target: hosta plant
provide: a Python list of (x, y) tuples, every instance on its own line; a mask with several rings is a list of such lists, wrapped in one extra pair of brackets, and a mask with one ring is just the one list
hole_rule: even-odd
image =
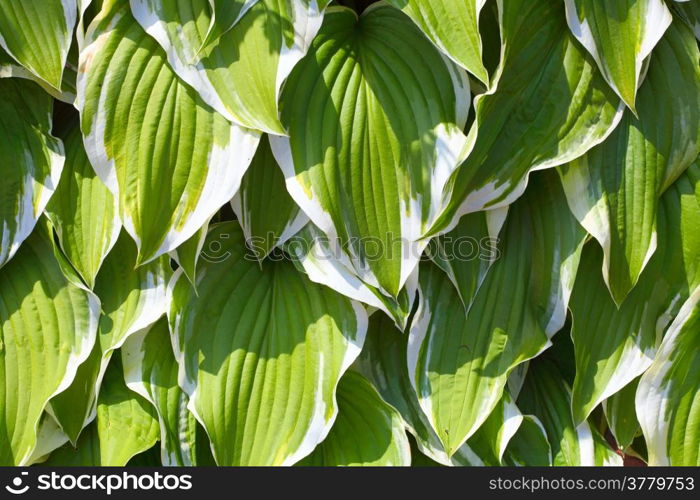
[(700, 465), (700, 0), (33, 0), (0, 0), (0, 465), (475, 465)]

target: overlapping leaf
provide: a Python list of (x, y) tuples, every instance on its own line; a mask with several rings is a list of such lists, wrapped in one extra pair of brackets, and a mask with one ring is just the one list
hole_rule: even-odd
[(38, 85), (29, 80), (12, 78), (0, 78), (0, 174), (1, 182), (0, 187), (0, 268), (17, 252), (20, 245), (31, 233), (58, 183), (65, 160), (62, 142), (51, 135), (52, 100)]
[(564, 185), (571, 209), (582, 224), (600, 243), (604, 250), (603, 273), (614, 300), (619, 306), (637, 281), (657, 246), (656, 218), (660, 195), (700, 154), (700, 53), (690, 30), (681, 23), (673, 23), (651, 57), (648, 73), (637, 99), (638, 119), (628, 111), (617, 128), (605, 142), (584, 156), (561, 168)]
[[(164, 49), (174, 71), (200, 94), (203, 100), (228, 119), (247, 127), (275, 134), (286, 133), (279, 120), (278, 99), (280, 88), (294, 66), (304, 55), (322, 23), (324, 9), (329, 0), (257, 0), (250, 8), (239, 20), (230, 12), (225, 16), (229, 22), (212, 19), (209, 3), (205, 0), (130, 0), (133, 13), (146, 31), (155, 38)], [(239, 3), (227, 6), (222, 2), (215, 2), (214, 12), (220, 14), (222, 9), (234, 10), (239, 7), (238, 15), (245, 10)], [(211, 41), (200, 51), (212, 29), (216, 32), (231, 26), (235, 25), (216, 39)]]
[(132, 17), (126, 0), (109, 0), (89, 27), (82, 56), (78, 84), (78, 100), (87, 154), (97, 174), (119, 201), (121, 218), (125, 228), (136, 241), (139, 251), (137, 264), (143, 264), (173, 250), (188, 239), (213, 216), (216, 211), (233, 197), (252, 158), (259, 139), (258, 134), (231, 124), (205, 104), (195, 91), (179, 79), (168, 65), (163, 51)]
[(307, 224), (308, 219), (291, 198), (286, 190), (284, 177), (271, 151), (268, 138), (264, 137), (247, 173), (244, 177), (239, 191), (232, 202), (232, 206), (243, 229), (248, 245), (262, 261), (274, 248), (283, 244), (302, 229)]
[(635, 111), (637, 90), (643, 78), (642, 67), (644, 59), (649, 56), (672, 21), (672, 15), (663, 0), (607, 0), (603, 2), (592, 0), (565, 0), (567, 20), (572, 33), (593, 57), (606, 80), (631, 110)]
[(487, 86), (489, 85), (489, 75), (482, 61), (482, 42), (479, 30), (479, 14), (487, 0), (388, 0), (388, 3), (400, 9), (410, 17), (426, 34), (431, 41), (454, 61), (471, 73)]
[(572, 216), (562, 212), (563, 192), (555, 174), (550, 172), (537, 175), (527, 195), (512, 207), (501, 236), (502, 255), (492, 266), (469, 306), (465, 307), (460, 295), (443, 272), (433, 265), (422, 265), (420, 273), (420, 302), (410, 333), (408, 358), (410, 375), (423, 409), (447, 451), (450, 455), (480, 427), (500, 399), (509, 374), (517, 365), (539, 354), (549, 343), (548, 339), (564, 325), (567, 304), (585, 234)]
[(202, 453), (199, 449), (207, 450), (209, 446), (206, 436), (199, 435), (197, 422), (194, 416), (187, 408), (189, 400), (178, 384), (178, 373), (179, 367), (174, 356), (170, 333), (167, 321), (161, 320), (149, 329), (145, 329), (129, 338), (122, 347), (122, 355), (125, 379), (128, 387), (142, 396), (154, 405), (160, 425), (161, 457), (163, 465), (176, 466), (184, 466), (201, 465), (199, 458)]
[(40, 0), (28, 1), (0, 0), (0, 46), (26, 68), (57, 90), (61, 90), (62, 76), (72, 40), (77, 17), (77, 0)]
[(293, 464), (311, 452), (326, 436), (336, 416), (335, 390), (340, 377), (360, 352), (367, 326), (366, 313), (362, 307), (320, 285), (313, 284), (289, 262), (265, 262), (261, 268), (250, 253), (246, 252), (244, 237), (236, 222), (217, 224), (210, 229), (207, 242), (218, 241), (221, 246), (221, 258), (201, 260), (197, 274), (196, 293), (181, 273), (174, 285), (172, 307), (169, 316), (172, 331), (177, 338), (178, 359), (182, 367), (181, 382), (190, 397), (190, 408), (209, 434), (217, 465), (270, 465)]
[(136, 247), (124, 231), (105, 261), (95, 283), (94, 292), (101, 298), (102, 312), (99, 322), (97, 341), (88, 359), (79, 367), (73, 383), (69, 388), (51, 401), (51, 411), (74, 445), (83, 428), (95, 417), (95, 406), (105, 371), (114, 351), (120, 347), (130, 336), (154, 323), (159, 317), (166, 313), (168, 301), (166, 287), (171, 274), (170, 265), (167, 257), (162, 257), (146, 265), (136, 268)]
[(121, 229), (121, 222), (118, 215), (118, 203), (104, 184), (96, 175), (85, 153), (79, 128), (75, 126), (69, 131), (64, 141), (66, 152), (66, 162), (57, 188), (46, 208), (47, 215), (56, 231), (61, 247), (67, 258), (90, 289), (94, 287), (95, 279), (104, 259), (116, 242)]
[(441, 209), (443, 187), (466, 148), (467, 140), (462, 131), (468, 112), (468, 82), (462, 70), (442, 56), (405, 15), (385, 4), (376, 4), (365, 10), (361, 16), (346, 7), (327, 11), (324, 24), (306, 56), (297, 66), (286, 84), (282, 97), (282, 122), (289, 128), (290, 138), (275, 138), (272, 142), (273, 151), (284, 172), (290, 194), (312, 221), (329, 236), (331, 242), (345, 251), (357, 275), (365, 282), (382, 290), (388, 296), (396, 297), (416, 266), (427, 241), (421, 238)]
[(95, 341), (100, 304), (86, 292), (70, 284), (63, 275), (53, 256), (52, 249), (44, 228), (40, 226), (26, 242), (13, 260), (0, 271), (0, 378), (4, 381), (0, 386), (0, 462), (4, 465), (26, 465), (37, 443), (37, 433), (40, 419), (49, 399), (67, 388), (71, 383), (81, 362), (87, 358)]
[(620, 390), (650, 367), (655, 354), (659, 339), (677, 313), (681, 305), (700, 283), (700, 239), (697, 233), (697, 222), (700, 217), (700, 203), (696, 193), (700, 170), (700, 166), (696, 162), (665, 194), (659, 207), (658, 236), (658, 247), (635, 287), (618, 309), (608, 293), (600, 271), (602, 251), (590, 243), (584, 251), (570, 306), (573, 318), (572, 336), (576, 354), (576, 378), (573, 385), (572, 406), (575, 422), (582, 422), (597, 405)]
[(460, 215), (509, 205), (524, 192), (530, 171), (554, 167), (573, 160), (604, 140), (615, 127), (621, 118), (624, 107), (599, 73), (594, 63), (574, 39), (567, 29), (563, 3), (549, 0), (499, 0), (502, 43), (502, 58), (491, 91), (476, 98), (476, 120), (472, 130), (477, 139), (467, 159), (450, 178), (451, 202), (432, 230), (433, 234), (455, 226)]
[(407, 466), (411, 464), (410, 444), (406, 435), (402, 418), (396, 410), (385, 402), (369, 381), (357, 372), (349, 371), (340, 379), (337, 392), (338, 402), (338, 417), (327, 437), (300, 465), (315, 466)]

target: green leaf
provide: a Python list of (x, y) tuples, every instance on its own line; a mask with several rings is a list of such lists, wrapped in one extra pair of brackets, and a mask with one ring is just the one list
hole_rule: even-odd
[(643, 80), (642, 67), (644, 59), (648, 57), (672, 22), (672, 15), (663, 0), (607, 0), (603, 2), (596, 0), (565, 0), (567, 21), (572, 33), (593, 57), (606, 80), (632, 111), (635, 111), (635, 100), (638, 88)]
[(222, 35), (231, 29), (258, 0), (209, 0), (211, 7), (211, 23), (207, 34), (202, 44), (203, 47), (216, 40)]
[(197, 422), (194, 416), (188, 409), (189, 398), (178, 385), (178, 373), (179, 367), (174, 356), (168, 322), (164, 319), (159, 321), (149, 329), (145, 329), (132, 336), (126, 341), (121, 350), (125, 379), (128, 387), (142, 396), (154, 405), (160, 425), (161, 455), (162, 464), (168, 466), (187, 466), (198, 465), (198, 447), (208, 448), (209, 442), (198, 441)]
[(116, 242), (121, 229), (117, 202), (104, 184), (96, 175), (85, 153), (79, 128), (74, 126), (65, 137), (66, 162), (57, 188), (46, 208), (46, 214), (55, 229), (63, 251), (70, 262), (90, 289), (94, 287), (95, 279), (104, 259)]
[(537, 417), (530, 415), (524, 415), (522, 422), (516, 434), (511, 438), (505, 451), (505, 464), (515, 466), (536, 466), (543, 467), (552, 465), (552, 458), (551, 447), (548, 440), (546, 432), (542, 424)]
[(650, 367), (640, 380), (636, 398), (637, 413), (647, 444), (649, 455), (649, 465), (700, 466), (700, 431), (698, 424), (700, 417), (700, 354), (698, 347), (700, 340), (700, 288), (696, 288), (694, 292), (684, 305), (665, 335), (658, 353)]
[(0, 47), (0, 78), (22, 78), (35, 82), (54, 98), (69, 104), (74, 104), (76, 95), (75, 80), (77, 76), (75, 69), (67, 65), (61, 87), (61, 91), (57, 90), (13, 59)]
[(286, 190), (284, 177), (272, 153), (267, 136), (264, 136), (250, 167), (243, 178), (240, 189), (232, 201), (232, 206), (243, 229), (248, 245), (261, 261), (276, 247), (282, 245), (301, 230), (309, 220), (296, 204)]
[(52, 99), (37, 85), (29, 80), (10, 78), (0, 78), (0, 169), (0, 229), (0, 268), (17, 252), (22, 242), (30, 235), (59, 181), (65, 158), (62, 142), (50, 135), (51, 127)]
[(103, 387), (98, 400), (95, 423), (88, 426), (81, 436), (76, 446), (68, 444), (54, 452), (45, 464), (49, 466), (106, 466), (123, 467), (135, 456), (149, 449), (157, 442), (159, 434), (158, 420), (150, 403), (126, 387), (120, 360), (118, 356), (110, 363), (105, 375)]
[(635, 410), (635, 396), (637, 389), (639, 379), (635, 380), (613, 395), (604, 401), (603, 408), (610, 430), (614, 437), (620, 450), (626, 450), (631, 446), (640, 429)]
[(388, 3), (400, 9), (416, 23), (431, 41), (455, 62), (471, 73), (487, 86), (489, 85), (489, 75), (482, 61), (482, 42), (479, 30), (479, 15), (487, 0), (461, 0), (456, 2), (452, 0), (388, 0)]
[(169, 67), (164, 52), (131, 16), (126, 0), (112, 0), (106, 4), (100, 14), (90, 25), (81, 55), (77, 106), (80, 110), (87, 154), (97, 174), (119, 201), (121, 221), (137, 243), (139, 254), (136, 264), (141, 265), (175, 249), (198, 231), (220, 207), (233, 197), (252, 158), (259, 139), (259, 134), (231, 124), (205, 104), (195, 91), (181, 81)]
[(62, 77), (72, 40), (77, 16), (77, 7), (76, 0), (36, 0), (30, 1), (0, 0), (0, 46), (22, 65), (57, 90), (61, 90)]
[(622, 117), (624, 105), (606, 83), (593, 63), (571, 35), (566, 25), (563, 2), (547, 0), (499, 0), (501, 34), (503, 43), (501, 60), (490, 91), (475, 98), (476, 118), (470, 133), (477, 137), (470, 155), (450, 178), (451, 201), (432, 229), (431, 235), (452, 228), (463, 214), (507, 206), (524, 192), (530, 172), (564, 164), (580, 156), (607, 138)]
[(696, 187), (700, 181), (700, 165), (696, 162), (686, 172), (665, 194), (659, 207), (658, 228), (658, 248), (641, 276), (637, 285), (618, 308), (609, 295), (601, 274), (602, 252), (596, 245), (588, 245), (584, 251), (570, 306), (573, 319), (572, 335), (576, 360), (576, 376), (573, 386), (572, 406), (575, 422), (582, 422), (598, 404), (614, 394), (644, 372), (650, 366), (655, 355), (659, 340), (681, 305), (700, 283), (700, 238), (697, 233), (697, 222), (700, 218), (700, 198)]
[(83, 428), (94, 418), (97, 396), (100, 392), (103, 376), (114, 350), (118, 349), (130, 336), (152, 324), (167, 311), (167, 284), (172, 273), (167, 257), (162, 257), (146, 265), (135, 269), (136, 247), (126, 233), (123, 232), (105, 261), (96, 281), (94, 291), (100, 297), (102, 308), (98, 329), (98, 339), (88, 359), (79, 367), (73, 383), (67, 390), (52, 399), (50, 405), (52, 413), (74, 445)]
[(700, 40), (700, 0), (676, 0), (677, 4), (672, 5), (680, 14), (683, 19), (687, 21), (689, 25), (694, 31), (695, 37)]
[(528, 193), (511, 208), (501, 236), (501, 256), (491, 267), (469, 307), (465, 307), (461, 297), (444, 272), (431, 265), (422, 265), (420, 271), (420, 301), (410, 332), (408, 357), (410, 374), (422, 407), (449, 454), (453, 452), (480, 427), (499, 401), (509, 374), (519, 364), (539, 354), (549, 343), (548, 339), (564, 325), (567, 303), (576, 272), (585, 233), (572, 216), (561, 209), (565, 199), (555, 172), (547, 172), (534, 176)]
[(554, 466), (583, 466), (622, 465), (622, 460), (611, 452), (597, 437), (597, 433), (586, 420), (576, 426), (571, 410), (571, 390), (554, 362), (546, 355), (531, 362), (525, 382), (517, 403), (522, 410), (537, 417), (546, 431), (551, 448)]
[(298, 465), (316, 466), (411, 466), (411, 454), (410, 445), (404, 429), (403, 420), (397, 411), (385, 402), (369, 381), (357, 372), (349, 371), (340, 379), (337, 390), (338, 406), (338, 417), (326, 439), (305, 459)]
[(339, 379), (360, 352), (367, 326), (366, 312), (361, 306), (322, 286), (312, 283), (288, 261), (258, 263), (246, 250), (244, 237), (236, 221), (214, 225), (210, 230), (205, 247), (217, 240), (221, 247), (220, 259), (200, 260), (195, 291), (179, 271), (174, 280), (172, 302), (169, 318), (172, 332), (177, 337), (176, 350), (181, 369), (180, 382), (190, 398), (190, 408), (209, 435), (217, 465), (272, 465), (293, 464), (307, 455), (325, 438), (336, 417), (335, 390)]
[(638, 119), (627, 111), (619, 126), (607, 140), (584, 156), (560, 168), (570, 207), (583, 226), (599, 241), (605, 252), (603, 270), (606, 282), (616, 303), (620, 305), (635, 284), (657, 246), (656, 220), (660, 195), (700, 154), (700, 53), (690, 30), (680, 23), (674, 23), (660, 42), (651, 57), (647, 76), (637, 98)]
[(343, 251), (326, 235), (310, 222), (305, 227), (285, 244), (284, 249), (298, 269), (306, 274), (314, 282), (324, 285), (345, 296), (387, 313), (401, 330), (406, 328), (414, 304), (417, 287), (417, 269), (408, 279), (397, 298), (388, 297), (377, 288), (365, 282), (357, 276)]
[(91, 295), (72, 285), (66, 280), (54, 258), (52, 248), (44, 227), (39, 226), (12, 261), (0, 271), (0, 378), (3, 382), (0, 387), (0, 465), (26, 465), (37, 445), (37, 433), (40, 419), (49, 399), (69, 387), (79, 366), (88, 356), (95, 341), (100, 304)]
[(210, 28), (220, 26), (212, 19), (208, 0), (131, 0), (132, 12), (141, 25), (154, 37), (167, 53), (168, 61), (180, 78), (192, 86), (201, 95), (202, 99), (229, 120), (247, 127), (275, 134), (286, 133), (279, 120), (278, 103), (280, 88), (294, 66), (304, 55), (321, 25), (326, 1), (308, 0), (258, 0), (230, 29), (215, 40), (211, 40)]
[(410, 19), (394, 8), (380, 3), (371, 6), (360, 16), (348, 8), (329, 8), (319, 35), (314, 40), (308, 54), (291, 74), (282, 94), (282, 121), (289, 128), (290, 138), (271, 138), (272, 149), (285, 175), (289, 192), (313, 223), (328, 235), (332, 244), (343, 249), (357, 277), (395, 298), (416, 267), (427, 242), (421, 238), (443, 206), (442, 191), (449, 175), (458, 164), (467, 146), (467, 139), (462, 132), (467, 117), (469, 93), (466, 73), (443, 56), (423, 35)]

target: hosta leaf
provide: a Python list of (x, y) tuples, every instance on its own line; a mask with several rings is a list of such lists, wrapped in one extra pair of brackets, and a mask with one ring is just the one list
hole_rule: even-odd
[(77, 16), (77, 0), (36, 0), (30, 1), (0, 0), (0, 46), (24, 66), (60, 92), (64, 66), (66, 62), (72, 39)]
[(70, 262), (90, 289), (94, 288), (95, 279), (104, 259), (116, 242), (121, 229), (117, 202), (105, 185), (96, 175), (85, 153), (79, 128), (76, 126), (69, 131), (64, 140), (66, 160), (59, 184), (46, 209), (46, 213), (56, 232), (63, 251)]
[(10, 57), (5, 51), (0, 48), (0, 78), (21, 78), (33, 81), (53, 97), (65, 103), (72, 104), (75, 102), (76, 91), (75, 86), (75, 80), (77, 76), (75, 69), (67, 65), (60, 91), (56, 89)]
[(51, 466), (59, 465), (86, 466), (110, 466), (123, 467), (135, 456), (151, 448), (156, 442), (159, 436), (158, 420), (150, 403), (126, 387), (119, 357), (115, 357), (106, 372), (103, 387), (99, 397), (95, 422), (86, 428), (76, 446), (68, 444), (56, 451), (45, 464)]
[(386, 312), (394, 321), (399, 328), (403, 329), (407, 326), (410, 314), (413, 309), (417, 286), (417, 270), (407, 279), (407, 283), (396, 298), (388, 297), (375, 287), (361, 280), (354, 271), (351, 264), (340, 247), (313, 224), (310, 222), (283, 247), (299, 270), (305, 272), (312, 281), (322, 284), (349, 298), (363, 303)]
[(614, 394), (603, 403), (603, 409), (611, 432), (615, 438), (619, 449), (624, 450), (630, 447), (640, 429), (635, 410), (635, 396), (638, 385), (638, 379), (636, 379), (618, 392)]
[(17, 252), (20, 245), (31, 233), (38, 219), (53, 193), (59, 181), (64, 162), (63, 143), (50, 135), (51, 127), (52, 100), (38, 85), (26, 79), (0, 78), (0, 177), (2, 181), (0, 187), (0, 268)]
[(696, 38), (700, 40), (700, 0), (675, 0), (678, 2), (674, 6), (681, 14), (693, 29)]
[(482, 43), (479, 31), (479, 14), (487, 0), (388, 0), (388, 3), (400, 9), (414, 21), (435, 45), (447, 54), (451, 59), (474, 75), (487, 86), (489, 85), (489, 75), (482, 61)]
[(0, 463), (4, 465), (23, 465), (27, 463), (37, 443), (37, 432), (41, 416), (49, 399), (67, 388), (71, 383), (81, 362), (87, 358), (94, 344), (100, 304), (86, 292), (68, 283), (54, 259), (52, 249), (44, 228), (40, 226), (26, 242), (11, 263), (0, 270), (0, 378), (3, 382), (0, 387)]
[(126, 341), (121, 350), (126, 383), (128, 387), (142, 396), (155, 406), (160, 425), (162, 464), (168, 466), (189, 466), (198, 464), (198, 447), (208, 448), (208, 442), (197, 442), (198, 427), (195, 417), (187, 408), (189, 400), (178, 384), (178, 374), (179, 366), (175, 359), (167, 320), (162, 319), (149, 329), (145, 329), (132, 336)]
[(304, 55), (321, 24), (327, 0), (258, 0), (229, 31), (210, 43), (200, 52), (212, 22), (207, 0), (131, 0), (133, 14), (148, 33), (154, 37), (167, 53), (168, 61), (180, 78), (197, 90), (203, 100), (228, 119), (247, 127), (277, 134), (285, 134), (278, 115), (278, 99), (280, 88), (294, 66)]
[(614, 394), (644, 372), (652, 363), (659, 339), (681, 305), (700, 282), (700, 238), (697, 234), (697, 222), (700, 218), (700, 197), (696, 192), (700, 176), (700, 166), (696, 162), (663, 196), (659, 211), (658, 230), (658, 248), (640, 278), (639, 282), (618, 309), (608, 293), (600, 271), (602, 256), (599, 248), (589, 244), (584, 251), (570, 306), (573, 318), (572, 337), (575, 348), (576, 364), (576, 378), (573, 385), (572, 409), (576, 423), (583, 421), (598, 404)]
[(505, 452), (505, 464), (516, 466), (552, 466), (552, 456), (551, 449), (546, 432), (542, 424), (537, 417), (530, 415), (525, 415), (517, 432), (509, 442)]
[(567, 20), (572, 33), (593, 57), (606, 80), (631, 110), (635, 110), (635, 100), (638, 87), (642, 80), (642, 65), (645, 58), (649, 56), (656, 45), (672, 22), (672, 15), (663, 0), (607, 0), (603, 2), (595, 0), (565, 0)]
[(459, 224), (450, 232), (431, 241), (428, 251), (432, 260), (446, 273), (459, 293), (465, 307), (469, 308), (488, 271), (495, 260), (499, 259), (498, 237), (508, 212), (507, 208), (470, 214), (461, 219)]
[(518, 430), (523, 418), (506, 392), (484, 423), (466, 443), (450, 458), (421, 408), (409, 377), (407, 359), (407, 337), (393, 325), (388, 316), (376, 312), (371, 318), (366, 342), (361, 355), (356, 364), (357, 369), (370, 379), (381, 395), (383, 399), (396, 408), (402, 416), (406, 427), (415, 437), (417, 446), (421, 452), (437, 462), (446, 465), (500, 465), (503, 454), (509, 443)]
[(525, 384), (517, 402), (518, 406), (524, 411), (535, 415), (540, 421), (546, 431), (552, 450), (553, 466), (564, 466), (622, 465), (622, 460), (611, 454), (612, 450), (605, 451), (606, 446), (595, 437), (596, 432), (586, 420), (576, 427), (571, 410), (571, 390), (554, 362), (545, 356), (531, 362)]
[(239, 191), (232, 202), (232, 206), (243, 229), (248, 245), (260, 260), (266, 257), (274, 248), (283, 244), (302, 229), (309, 220), (287, 193), (284, 177), (271, 151), (268, 138), (264, 136), (249, 169), (244, 177)]
[(395, 297), (416, 267), (427, 240), (420, 240), (442, 207), (442, 191), (447, 178), (456, 166), (466, 148), (467, 140), (462, 131), (468, 112), (468, 82), (463, 71), (440, 54), (408, 17), (388, 5), (376, 3), (359, 16), (347, 7), (327, 11), (324, 24), (306, 56), (291, 74), (282, 94), (282, 121), (289, 128), (290, 138), (272, 138), (272, 149), (284, 172), (290, 194), (309, 217), (338, 246), (344, 248), (355, 272), (363, 281)]
[(648, 448), (650, 465), (695, 466), (700, 465), (700, 426), (700, 352), (698, 348), (700, 341), (700, 288), (696, 288), (695, 292), (686, 302), (666, 334), (657, 355), (649, 369), (641, 378), (636, 397), (636, 408)]
[(89, 27), (81, 57), (77, 106), (80, 110), (86, 150), (95, 171), (119, 201), (121, 218), (125, 228), (136, 241), (139, 251), (137, 264), (146, 263), (174, 249), (189, 239), (219, 208), (233, 197), (257, 147), (259, 134), (235, 126), (209, 108), (193, 90), (181, 81), (169, 67), (164, 53), (131, 16), (126, 0), (110, 0)]
[(622, 116), (624, 105), (606, 83), (591, 60), (570, 34), (566, 24), (563, 2), (548, 0), (499, 0), (503, 45), (501, 62), (490, 91), (475, 100), (476, 120), (471, 133), (478, 135), (470, 155), (451, 177), (452, 197), (447, 209), (433, 228), (432, 233), (454, 226), (461, 215), (489, 208), (496, 208), (509, 205), (525, 190), (530, 172), (557, 166), (573, 160), (604, 140), (616, 126)]
[(246, 251), (244, 237), (236, 221), (216, 225), (210, 230), (205, 247), (212, 241), (220, 242), (223, 258), (217, 261), (201, 260), (197, 274), (196, 293), (181, 273), (174, 285), (172, 304), (169, 316), (172, 331), (177, 338), (177, 353), (182, 367), (181, 382), (190, 397), (190, 408), (208, 432), (217, 465), (271, 465), (292, 464), (309, 454), (328, 433), (337, 413), (335, 390), (340, 377), (360, 352), (367, 326), (367, 316), (363, 308), (322, 286), (312, 283), (288, 261), (274, 262), (265, 261), (261, 267)]
[(98, 328), (98, 339), (89, 358), (79, 367), (73, 384), (65, 391), (51, 400), (51, 411), (74, 444), (85, 425), (94, 418), (96, 399), (100, 389), (104, 373), (115, 349), (119, 348), (131, 335), (149, 326), (166, 312), (168, 303), (166, 289), (171, 273), (168, 257), (162, 257), (146, 265), (136, 268), (136, 246), (123, 231), (116, 244), (105, 261), (96, 281), (94, 291), (101, 298), (102, 310)]
[(396, 409), (386, 403), (369, 381), (357, 372), (349, 371), (340, 380), (337, 391), (338, 405), (338, 417), (327, 437), (300, 465), (318, 466), (411, 466), (411, 454), (410, 445), (404, 429), (403, 421)]
[(152, 447), (156, 442), (159, 436), (158, 420), (152, 407), (147, 401), (133, 391), (129, 390), (125, 384), (120, 358), (116, 356), (105, 373), (103, 388), (98, 398), (96, 423), (100, 446), (100, 465), (107, 466), (124, 466), (134, 456)]
[(700, 54), (695, 40), (689, 30), (681, 23), (674, 23), (660, 42), (651, 57), (648, 73), (637, 99), (638, 118), (627, 112), (619, 126), (607, 140), (584, 156), (561, 168), (565, 188), (571, 209), (587, 230), (599, 241), (605, 252), (603, 267), (604, 276), (615, 302), (620, 305), (637, 281), (642, 271), (656, 249), (657, 241), (656, 221), (659, 196), (700, 154)]
[(207, 34), (203, 43), (203, 47), (210, 42), (217, 40), (223, 34), (230, 30), (258, 0), (209, 0), (211, 7), (211, 23)]
[(555, 173), (549, 172), (535, 176), (528, 194), (512, 207), (502, 233), (501, 247), (503, 255), (493, 264), (468, 309), (444, 272), (431, 265), (422, 265), (420, 272), (420, 303), (411, 327), (408, 353), (410, 374), (422, 407), (448, 452), (452, 453), (479, 428), (500, 399), (509, 374), (517, 365), (538, 354), (549, 344), (548, 339), (563, 326), (569, 294), (573, 283), (585, 234), (573, 217), (561, 210), (564, 196)]
[[(208, 232), (210, 220), (208, 221), (191, 237), (170, 254), (174, 261), (182, 268), (184, 273), (189, 281), (194, 284), (196, 279), (196, 269), (198, 260), (202, 256), (203, 248)], [(210, 254), (216, 255), (216, 248), (206, 250), (204, 257)]]

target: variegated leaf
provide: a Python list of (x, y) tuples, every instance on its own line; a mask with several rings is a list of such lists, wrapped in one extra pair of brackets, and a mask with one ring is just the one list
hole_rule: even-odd
[(205, 104), (196, 92), (178, 78), (168, 65), (165, 53), (132, 17), (126, 0), (110, 0), (90, 25), (80, 59), (77, 106), (80, 110), (87, 154), (96, 172), (119, 202), (121, 218), (125, 228), (137, 243), (139, 251), (137, 264), (141, 265), (173, 250), (193, 236), (236, 192), (258, 144), (259, 134), (232, 124)]
[(29, 80), (12, 78), (0, 78), (0, 159), (0, 225), (0, 268), (17, 252), (22, 242), (31, 234), (42, 212), (49, 201), (59, 181), (65, 160), (62, 142), (51, 135), (51, 117), (53, 106), (51, 98), (36, 84)]
[(337, 414), (335, 392), (338, 381), (361, 350), (367, 326), (366, 312), (361, 306), (320, 285), (313, 284), (288, 261), (259, 263), (246, 249), (244, 237), (236, 222), (227, 222), (211, 227), (205, 246), (214, 240), (221, 243), (221, 259), (200, 260), (195, 290), (179, 271), (173, 286), (173, 299), (169, 317), (181, 369), (180, 382), (190, 398), (190, 408), (209, 435), (217, 465), (278, 465), (295, 463), (310, 453), (328, 434)]
[(355, 274), (390, 297), (396, 297), (416, 267), (427, 242), (422, 237), (442, 208), (442, 192), (449, 175), (458, 164), (467, 147), (467, 139), (462, 132), (468, 113), (469, 89), (466, 74), (442, 55), (407, 17), (392, 7), (381, 3), (370, 6), (359, 16), (348, 8), (328, 9), (323, 26), (306, 56), (291, 74), (282, 94), (282, 122), (289, 128), (290, 138), (272, 138), (272, 149), (284, 172), (290, 194), (317, 227), (327, 234), (333, 245), (343, 248)]

